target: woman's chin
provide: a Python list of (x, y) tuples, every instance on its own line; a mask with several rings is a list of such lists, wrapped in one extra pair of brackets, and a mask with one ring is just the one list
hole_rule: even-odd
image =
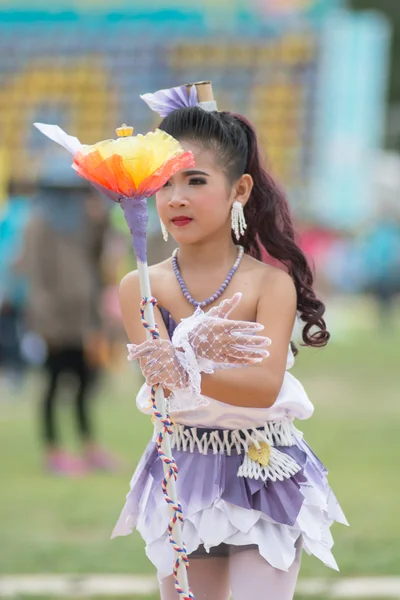
[(175, 241), (179, 244), (191, 244), (199, 242), (204, 237), (197, 232), (191, 231), (185, 228), (174, 228), (174, 231), (170, 231), (170, 234)]

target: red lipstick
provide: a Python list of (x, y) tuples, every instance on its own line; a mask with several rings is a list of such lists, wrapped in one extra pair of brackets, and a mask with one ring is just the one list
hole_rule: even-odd
[(185, 216), (179, 216), (174, 218), (173, 217), (172, 221), (174, 225), (181, 227), (189, 224), (193, 219), (190, 218)]

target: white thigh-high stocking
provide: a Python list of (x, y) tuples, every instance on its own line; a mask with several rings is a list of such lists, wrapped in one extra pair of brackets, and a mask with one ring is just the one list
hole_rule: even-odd
[(301, 545), (297, 549), (295, 560), (287, 572), (273, 568), (259, 553), (257, 549), (239, 551), (232, 553), (229, 559), (230, 581), (233, 600), (248, 600), (254, 598), (261, 600), (292, 600), (300, 567), (301, 557)]
[[(216, 557), (194, 558), (189, 558), (190, 564), (188, 573), (189, 577), (190, 586), (196, 600), (228, 600), (230, 596), (229, 567), (229, 557)], [(161, 600), (179, 600), (179, 595), (175, 589), (173, 577), (171, 576), (161, 580), (160, 587)], [(248, 596), (245, 600), (249, 600)]]

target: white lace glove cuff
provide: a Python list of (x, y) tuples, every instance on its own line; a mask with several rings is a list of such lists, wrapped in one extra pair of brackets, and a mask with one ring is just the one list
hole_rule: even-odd
[(170, 395), (166, 400), (166, 404), (168, 412), (173, 413), (182, 411), (195, 410), (203, 406), (207, 406), (209, 403), (209, 399), (201, 394), (195, 394), (190, 386), (183, 389), (177, 390)]
[(201, 395), (201, 372), (213, 373), (212, 361), (205, 358), (198, 359), (189, 341), (189, 333), (200, 323), (209, 317), (198, 307), (193, 315), (181, 321), (174, 331), (172, 338), (172, 344), (176, 350), (177, 358), (188, 374), (190, 385), (195, 395)]

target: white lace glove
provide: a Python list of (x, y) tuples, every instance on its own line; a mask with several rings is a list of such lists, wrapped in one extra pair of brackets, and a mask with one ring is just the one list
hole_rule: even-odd
[(239, 292), (205, 314), (199, 307), (191, 317), (182, 320), (175, 330), (172, 339), (172, 344), (179, 351), (177, 355), (182, 365), (189, 374), (190, 385), (200, 395), (201, 372), (213, 373), (215, 368), (229, 368), (254, 364), (260, 362), (270, 355), (266, 348), (271, 343), (271, 339), (257, 335), (264, 328), (261, 324), (252, 322), (231, 320), (226, 318), (241, 300), (242, 296)]
[(259, 323), (253, 322), (230, 320), (227, 317), (241, 301), (241, 294), (237, 293), (231, 298), (224, 301), (206, 313), (199, 313), (199, 321), (188, 334), (188, 341), (198, 359), (206, 359), (218, 366), (242, 366), (257, 363), (268, 357), (270, 353), (265, 349), (271, 342), (269, 338), (257, 335), (265, 327)]
[(268, 338), (257, 335), (264, 328), (261, 324), (252, 322), (231, 320), (226, 318), (241, 300), (241, 294), (235, 294), (232, 298), (224, 301), (205, 314), (199, 307), (192, 316), (182, 320), (173, 334), (172, 343), (164, 339), (151, 339), (139, 345), (128, 344), (128, 360), (138, 359), (146, 382), (150, 387), (159, 383), (175, 394), (175, 401), (170, 398), (176, 409), (195, 408), (205, 403), (201, 398), (201, 372), (213, 373), (215, 368), (229, 368), (255, 364), (270, 356), (266, 348), (271, 342)]
[(150, 339), (140, 345), (128, 344), (128, 360), (133, 360), (138, 359), (143, 374), (147, 383), (150, 387), (160, 382), (163, 386), (172, 391), (181, 390), (187, 388), (189, 384), (189, 377), (187, 372), (178, 359), (177, 352), (170, 341), (159, 338), (157, 339)]

